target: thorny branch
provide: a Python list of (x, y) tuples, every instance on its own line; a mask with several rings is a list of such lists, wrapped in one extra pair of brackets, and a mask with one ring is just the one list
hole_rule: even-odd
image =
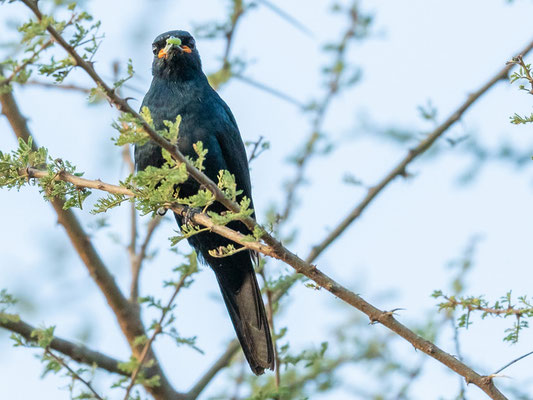
[[(288, 250), (281, 246), (265, 245), (259, 242), (249, 242), (244, 235), (227, 227), (214, 224), (210, 217), (201, 212), (196, 212), (188, 207), (180, 204), (169, 204), (169, 208), (177, 214), (188, 217), (193, 223), (204, 226), (214, 232), (254, 251), (260, 252), (271, 257), (276, 258), (292, 266), (298, 272), (306, 276), (337, 297), (366, 314), (372, 323), (380, 323), (405, 339), (415, 347), (437, 360), (464, 377), (467, 383), (473, 383), (495, 400), (507, 399), (494, 385), (491, 377), (485, 377), (478, 374), (456, 358), (440, 349), (439, 347), (410, 330), (395, 319), (392, 312), (382, 311), (372, 305), (356, 294), (347, 289), (320, 271), (317, 267), (302, 260)], [(123, 187), (108, 184), (104, 185), (111, 193), (124, 191)], [(74, 182), (76, 177), (72, 176), (68, 178)], [(192, 398), (189, 394), (186, 398)], [(133, 195), (132, 191), (129, 195)]]

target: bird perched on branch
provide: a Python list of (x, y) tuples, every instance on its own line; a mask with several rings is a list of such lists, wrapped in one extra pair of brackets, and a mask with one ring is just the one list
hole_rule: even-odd
[[(227, 170), (234, 175), (237, 188), (245, 196), (251, 200), (251, 185), (246, 152), (234, 117), (228, 106), (211, 87), (201, 67), (201, 61), (194, 39), (188, 32), (177, 30), (160, 34), (153, 43), (154, 58), (152, 68), (153, 79), (149, 90), (145, 96), (142, 105), (149, 108), (156, 129), (164, 129), (164, 121), (174, 121), (181, 114), (178, 143), (178, 148), (185, 155), (196, 156), (193, 145), (200, 140), (208, 151), (204, 164), (204, 173), (216, 183), (219, 170)], [(274, 367), (274, 355), (270, 331), (263, 302), (252, 264), (252, 254), (247, 250), (238, 252), (230, 256), (219, 258), (212, 257), (208, 251), (233, 243), (231, 241), (211, 232), (203, 232), (189, 238), (188, 241), (215, 273), (225, 303), (246, 358), (253, 372), (258, 375)], [(150, 166), (161, 167), (164, 163), (161, 148), (152, 142), (135, 148), (135, 160), (138, 171)], [(190, 178), (179, 189), (180, 198), (198, 193), (199, 184)], [(227, 226), (244, 234), (251, 233), (242, 222), (232, 221)], [(219, 203), (215, 203), (208, 209), (220, 213), (226, 209)], [(180, 215), (174, 214), (180, 228), (185, 222)]]

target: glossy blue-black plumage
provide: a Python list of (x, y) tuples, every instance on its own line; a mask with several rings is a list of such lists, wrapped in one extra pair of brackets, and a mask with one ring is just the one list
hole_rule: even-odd
[[(141, 106), (149, 107), (156, 129), (163, 129), (165, 120), (174, 121), (179, 114), (182, 118), (178, 138), (178, 148), (183, 154), (196, 157), (192, 145), (200, 140), (208, 151), (204, 166), (204, 173), (216, 183), (219, 170), (227, 170), (235, 176), (237, 187), (248, 199), (252, 198), (250, 177), (245, 149), (235, 120), (228, 106), (210, 86), (201, 68), (200, 58), (193, 37), (186, 31), (171, 31), (158, 36), (153, 43), (154, 60), (152, 68), (153, 80)], [(208, 251), (232, 242), (209, 231), (190, 237), (189, 242), (214, 271), (229, 313), (245, 355), (253, 372), (260, 375), (266, 368), (273, 369), (274, 359), (271, 338), (263, 303), (254, 272), (250, 251), (242, 251), (230, 257), (218, 258), (211, 257)], [(135, 160), (139, 171), (150, 165), (161, 166), (164, 161), (159, 147), (152, 141), (143, 146), (135, 146)], [(166, 39), (172, 36), (180, 38), (183, 46), (187, 46), (192, 52), (185, 52), (175, 46), (166, 57), (158, 57), (159, 50), (166, 45)], [(199, 185), (190, 179), (179, 188), (180, 197), (190, 196), (198, 191)], [(242, 222), (232, 222), (227, 226), (246, 234), (250, 233)], [(210, 209), (219, 212), (225, 211), (222, 205), (215, 203)], [(175, 216), (180, 227), (183, 222), (180, 216)]]

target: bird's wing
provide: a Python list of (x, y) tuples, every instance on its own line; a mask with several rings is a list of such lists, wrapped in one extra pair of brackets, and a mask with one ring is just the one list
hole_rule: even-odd
[(235, 175), (237, 189), (242, 190), (245, 196), (252, 200), (252, 195), (250, 175), (246, 150), (234, 117), (229, 108), (222, 100), (221, 103), (228, 118), (231, 123), (226, 124), (225, 128), (217, 133), (216, 138), (229, 171)]

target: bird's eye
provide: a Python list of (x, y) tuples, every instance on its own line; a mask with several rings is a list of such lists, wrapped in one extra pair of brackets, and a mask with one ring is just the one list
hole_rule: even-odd
[(194, 38), (190, 38), (190, 40), (188, 42), (188, 46), (192, 49), (194, 49), (195, 45), (195, 41)]
[(158, 46), (155, 44), (153, 44), (152, 47), (153, 54), (156, 55), (158, 52)]

